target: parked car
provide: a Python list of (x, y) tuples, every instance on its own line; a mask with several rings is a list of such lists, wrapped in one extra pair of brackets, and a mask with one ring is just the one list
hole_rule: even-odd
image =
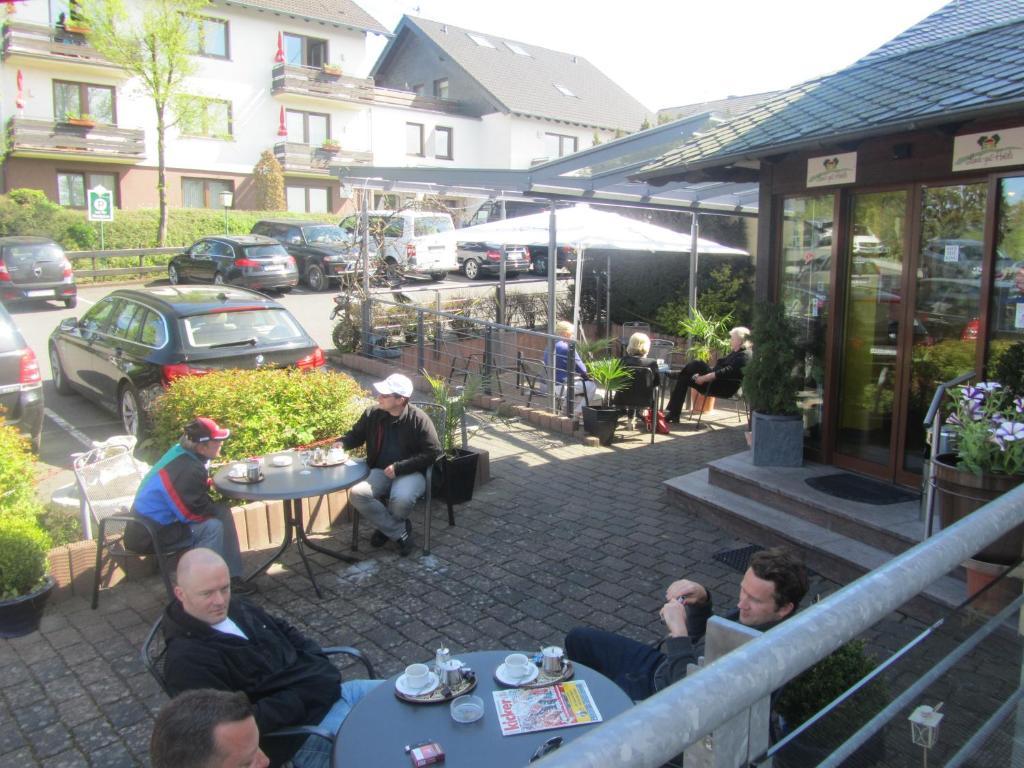
[(77, 291), (72, 266), (60, 245), (52, 240), (43, 237), (15, 236), (0, 238), (0, 301), (6, 304), (27, 300), (62, 300), (67, 308), (74, 308), (77, 303)]
[[(531, 271), (540, 275), (547, 276), (547, 266), (548, 246), (530, 246), (529, 251), (531, 262)], [(557, 251), (556, 271), (563, 269), (574, 271), (576, 266), (577, 253), (575, 248), (568, 246), (558, 246)]]
[(68, 318), (51, 334), (48, 345), (54, 386), (61, 395), (77, 392), (118, 414), (126, 432), (141, 438), (147, 430), (153, 401), (175, 378), (228, 368), (295, 367), (304, 370), (317, 370), (326, 363), (323, 351), (283, 305), (257, 292), (231, 287), (167, 286), (116, 290), (97, 302), (81, 319)]
[(1, 419), (8, 424), (15, 426), (29, 436), (33, 449), (39, 452), (44, 412), (44, 400), (40, 370), (35, 353), (28, 345), (7, 310), (0, 304), (0, 405), (3, 411)]
[(457, 251), (458, 269), (470, 279), (476, 279), (485, 274), (500, 274), (501, 255), (504, 250), (506, 262), (506, 277), (516, 277), (520, 272), (528, 270), (530, 266), (530, 250), (522, 246), (504, 245), (481, 242), (459, 242)]
[(173, 285), (194, 282), (212, 282), (216, 284), (230, 284), (258, 290), (290, 291), (298, 282), (298, 273), (295, 260), (280, 243), (269, 237), (257, 235), (211, 236), (200, 239), (187, 250), (174, 256), (168, 265), (168, 280)]
[[(549, 203), (542, 201), (515, 199), (497, 200), (485, 200), (468, 220), (467, 226), (474, 226), (480, 224), (545, 212), (549, 210)], [(529, 246), (528, 253), (531, 263), (530, 268), (533, 273), (547, 275), (547, 264), (548, 246)], [(568, 246), (559, 246), (557, 254), (556, 269), (575, 269), (576, 250)], [(568, 207), (573, 203), (560, 202), (555, 205), (559, 208)], [(477, 245), (468, 243), (459, 243), (460, 250), (469, 245)]]
[[(458, 267), (455, 241), (437, 235), (454, 230), (454, 225), (450, 214), (444, 212), (417, 210), (390, 211), (376, 210), (368, 213), (371, 250), (380, 248), (380, 255), (395, 273), (402, 272), (413, 275), (428, 276), (435, 281), (443, 279), (449, 271), (455, 271)], [(359, 217), (354, 215), (344, 218), (339, 226), (358, 241)]]
[(277, 240), (295, 260), (300, 278), (313, 292), (326, 290), (334, 283), (345, 283), (353, 281), (359, 269), (359, 250), (350, 234), (333, 223), (282, 219), (261, 220), (252, 227), (251, 234), (265, 236)]

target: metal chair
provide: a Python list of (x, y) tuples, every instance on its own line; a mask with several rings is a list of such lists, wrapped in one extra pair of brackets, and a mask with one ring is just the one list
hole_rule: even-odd
[(647, 356), (657, 360), (664, 360), (666, 364), (670, 364), (670, 360), (671, 356), (675, 350), (675, 343), (669, 340), (661, 339), (652, 339), (650, 343), (650, 349)]
[(650, 442), (654, 443), (657, 426), (657, 413), (660, 396), (659, 376), (648, 366), (627, 366), (626, 370), (632, 371), (633, 376), (628, 386), (616, 392), (614, 400), (615, 405), (620, 408), (633, 408), (637, 410), (649, 408), (652, 414), (650, 430)]
[[(163, 616), (155, 620), (142, 645), (140, 656), (144, 665), (163, 691), (169, 698), (173, 696), (168, 687), (165, 669), (167, 648), (161, 630)], [(333, 744), (336, 735), (314, 725), (303, 725), (279, 729), (264, 735), (269, 738), (305, 735), (315, 735)], [(369, 659), (359, 650), (350, 646), (330, 646), (321, 648), (320, 652), (326, 656), (344, 654), (357, 660), (365, 666), (369, 679), (376, 679), (375, 672)]]
[[(158, 546), (157, 524), (141, 516), (131, 515), (130, 510), (136, 492), (144, 477), (143, 471), (132, 455), (133, 440), (129, 443), (99, 446), (74, 458), (73, 467), (83, 508), (83, 528), (87, 536), (91, 533), (91, 523), (96, 522), (96, 558), (91, 607), (97, 609), (104, 550), (113, 558), (139, 557), (155, 553), (168, 596), (173, 599), (173, 590), (170, 577), (171, 567), (170, 559), (177, 551)], [(139, 525), (148, 536), (152, 552), (146, 552), (129, 549), (124, 542), (125, 530), (129, 524)]]
[(638, 332), (643, 333), (649, 336), (651, 331), (650, 323), (645, 322), (626, 322), (622, 324), (619, 341), (623, 351), (627, 346), (630, 338), (633, 334)]
[[(740, 391), (742, 383), (742, 379), (727, 379), (722, 381), (714, 381), (703, 389), (696, 387), (691, 387), (697, 392), (705, 397), (732, 398)], [(699, 431), (702, 427), (702, 419), (704, 411), (703, 406), (698, 414), (698, 418), (694, 429)], [(690, 410), (689, 420), (692, 420), (693, 410)]]
[[(549, 368), (542, 360), (527, 358), (517, 352), (516, 387), (520, 394), (527, 394), (527, 406), (532, 405), (532, 398), (536, 395), (542, 398), (547, 397), (549, 383), (553, 380)], [(556, 410), (561, 413), (564, 405), (565, 391), (565, 384), (558, 384), (556, 388)], [(585, 405), (590, 405), (589, 396), (585, 385), (577, 396), (582, 396)]]

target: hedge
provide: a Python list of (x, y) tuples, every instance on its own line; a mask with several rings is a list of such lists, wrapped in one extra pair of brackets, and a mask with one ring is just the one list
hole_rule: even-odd
[(37, 500), (34, 482), (35, 477), (34, 460), (28, 439), (14, 427), (5, 423), (0, 423), (0, 455), (3, 459), (0, 463), (0, 519), (17, 518), (33, 519), (42, 512), (42, 506)]

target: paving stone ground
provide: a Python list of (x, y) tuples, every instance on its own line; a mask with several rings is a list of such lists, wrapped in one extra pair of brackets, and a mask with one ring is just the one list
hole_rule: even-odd
[[(456, 526), (448, 528), (443, 504), (434, 505), (432, 555), (399, 558), (393, 549), (371, 550), (363, 525), (362, 562), (352, 566), (313, 554), (324, 598), (318, 601), (292, 547), (283, 562), (259, 578), (259, 603), (325, 644), (353, 644), (369, 655), (380, 676), (391, 676), (409, 663), (430, 658), (441, 643), (457, 652), (484, 649), (533, 649), (545, 644), (561, 644), (567, 629), (584, 622), (649, 642), (661, 636), (658, 612), (666, 583), (685, 575), (709, 586), (724, 607), (735, 601), (740, 574), (712, 559), (712, 553), (749, 544), (669, 504), (660, 485), (664, 479), (697, 469), (709, 460), (745, 449), (743, 431), (730, 411), (719, 413), (719, 428), (698, 433), (676, 432), (650, 446), (646, 435), (630, 431), (610, 448), (591, 448), (514, 421), (485, 417), (473, 445), (490, 451), (492, 480), (456, 511)], [(104, 591), (96, 612), (80, 597), (49, 606), (39, 633), (0, 643), (0, 766), (143, 766), (154, 715), (166, 700), (139, 660), (140, 643), (165, 604), (161, 583), (156, 577)], [(920, 629), (916, 623), (895, 614), (871, 633), (879, 649), (894, 650)], [(838, 586), (816, 577), (811, 594), (832, 592)], [(331, 537), (347, 547), (349, 530), (342, 525)]]

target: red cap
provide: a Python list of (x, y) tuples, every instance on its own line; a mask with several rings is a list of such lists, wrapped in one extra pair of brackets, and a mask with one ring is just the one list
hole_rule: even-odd
[(219, 426), (214, 420), (206, 417), (197, 417), (184, 427), (184, 433), (187, 438), (193, 442), (198, 443), (207, 442), (213, 440), (221, 441), (227, 439), (230, 435), (230, 430)]

